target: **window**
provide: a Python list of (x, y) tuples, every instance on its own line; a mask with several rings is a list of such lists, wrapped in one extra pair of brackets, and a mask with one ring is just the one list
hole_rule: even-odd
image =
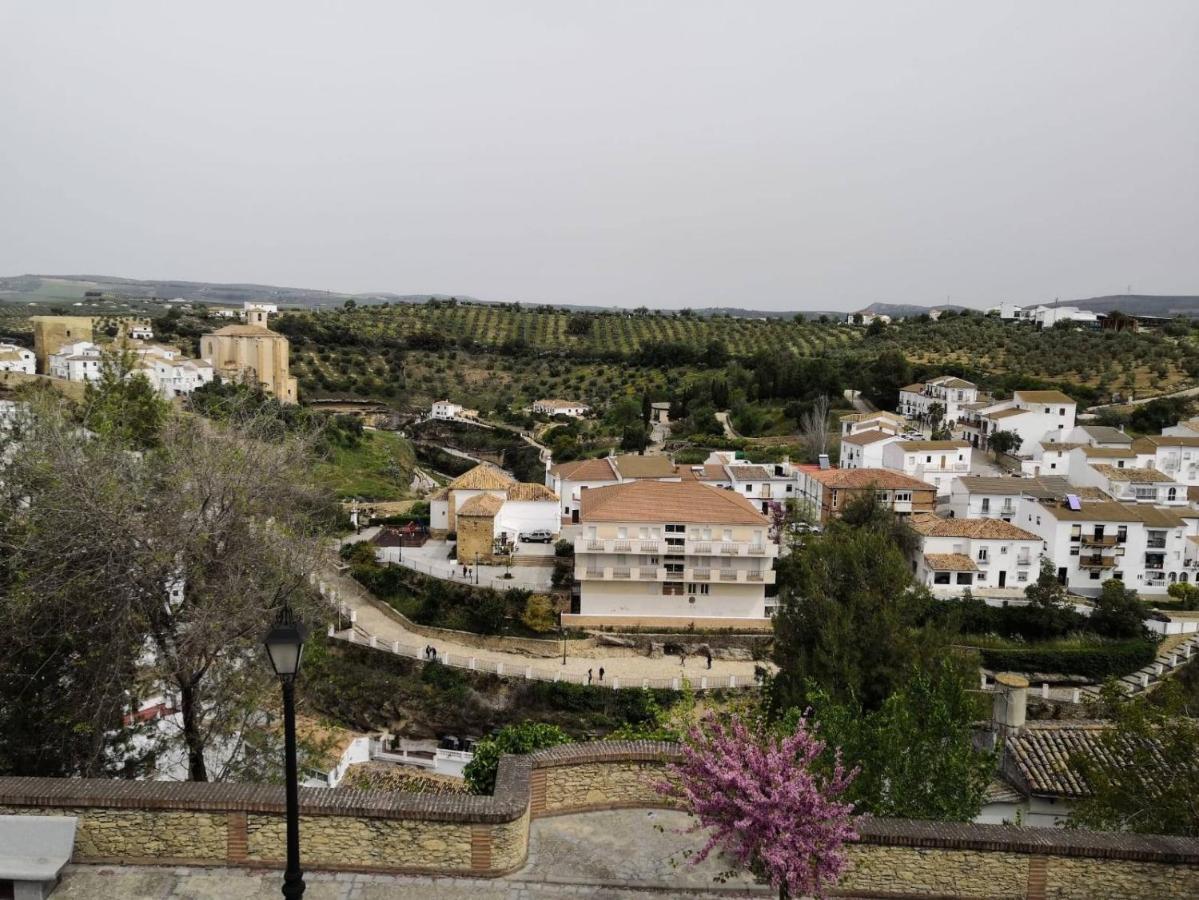
[(1123, 580), (1123, 575), (1122, 571), (1114, 571), (1112, 576), (1114, 580), (1121, 581)]
[(982, 513), (987, 514), (990, 510), (990, 497), (983, 497), (981, 503), (981, 509)]
[(1003, 545), (1000, 547), (1000, 551), (1001, 555), (1005, 555), (1008, 553), (1008, 549), (1009, 549), (1007, 545)]
[(1044, 410), (1045, 414), (1051, 414), (1051, 408), (1046, 406)]
[(1066, 410), (1064, 407), (1059, 409), (1059, 415), (1061, 416), (1065, 416), (1066, 414)]
[(1017, 582), (1024, 583), (1028, 581), (1028, 571), (1019, 571), (1017, 574)]
[(664, 531), (668, 534), (685, 534), (685, 526), (678, 524), (667, 524)]
[(623, 526), (619, 526), (617, 530), (617, 539), (628, 539), (628, 531), (627, 527)]
[(683, 593), (683, 584), (680, 582), (664, 582), (662, 586), (662, 596), (681, 596)]
[(946, 572), (934, 572), (933, 579), (934, 584), (950, 584), (950, 573)]
[(956, 583), (960, 585), (969, 585), (973, 583), (973, 573), (967, 572), (958, 572), (956, 579)]
[(1080, 555), (1080, 548), (1077, 546), (1072, 546), (1070, 549), (1070, 556), (1076, 557)]
[(1117, 543), (1125, 543), (1127, 539), (1127, 525), (1119, 525), (1117, 531)]
[(911, 493), (905, 491), (903, 492), (896, 492), (894, 495), (894, 500), (900, 502), (911, 502)]
[(1167, 492), (1167, 501), (1175, 501), (1177, 496), (1177, 491), (1175, 487), (1170, 487)]
[(977, 558), (980, 561), (986, 561), (988, 558), (988, 548), (985, 546), (981, 546), (978, 551)]
[(932, 461), (932, 456), (927, 454), (926, 459), (926, 463), (931, 463)]
[(1101, 576), (1101, 572), (1097, 570), (1092, 570), (1089, 574), (1090, 580), (1100, 580)]

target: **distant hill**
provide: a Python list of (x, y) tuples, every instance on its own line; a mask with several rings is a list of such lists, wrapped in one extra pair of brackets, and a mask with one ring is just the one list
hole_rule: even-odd
[(1171, 317), (1181, 315), (1199, 318), (1199, 295), (1132, 295), (1111, 295), (1080, 300), (1070, 301), (1066, 304), (1097, 312), (1108, 312), (1116, 309), (1129, 314)]
[(854, 312), (863, 311), (878, 315), (887, 315), (894, 319), (918, 316), (929, 312), (934, 309), (962, 311), (968, 307), (954, 304), (940, 304), (933, 306), (925, 306), (909, 304), (892, 304), (876, 302), (860, 310)]

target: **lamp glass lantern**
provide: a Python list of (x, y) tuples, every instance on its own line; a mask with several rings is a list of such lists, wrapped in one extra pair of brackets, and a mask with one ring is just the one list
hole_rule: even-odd
[(298, 673), (301, 664), (304, 644), (308, 631), (305, 625), (295, 620), (289, 609), (284, 608), (276, 622), (264, 638), (264, 644), (272, 666), (277, 676), (284, 682), (293, 681)]

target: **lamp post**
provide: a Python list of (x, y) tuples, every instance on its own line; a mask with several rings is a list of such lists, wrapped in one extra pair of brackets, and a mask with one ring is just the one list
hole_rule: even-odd
[(560, 612), (560, 633), (562, 645), (562, 665), (565, 666), (567, 661), (566, 640), (564, 625), (562, 622), (562, 615)]
[(300, 862), (297, 760), (296, 740), (294, 686), (300, 667), (307, 628), (301, 623), (296, 621), (289, 607), (284, 606), (271, 630), (264, 636), (264, 644), (272, 666), (282, 685), (284, 712), (286, 788), (286, 813), (287, 860), (282, 893), (289, 900), (297, 900), (304, 894), (305, 888)]
[(478, 585), (479, 583), (479, 567), (480, 555), (477, 551), (475, 554), (475, 565), (474, 569), (475, 579), (475, 584)]

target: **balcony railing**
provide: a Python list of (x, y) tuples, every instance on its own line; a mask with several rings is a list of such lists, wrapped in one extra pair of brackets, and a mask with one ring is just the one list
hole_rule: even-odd
[(698, 568), (693, 570), (691, 576), (694, 580), (701, 581), (706, 581), (710, 580), (711, 574), (711, 570), (706, 568)]
[(738, 577), (738, 570), (720, 570), (720, 581), (737, 581)]
[(1085, 545), (1107, 547), (1114, 547), (1117, 543), (1117, 535), (1090, 536), (1084, 535), (1081, 542)]
[(588, 551), (603, 551), (605, 548), (605, 542), (601, 540), (589, 540), (586, 546)]
[(757, 571), (747, 572), (746, 581), (759, 582), (764, 580), (764, 573)]
[(739, 545), (732, 543), (722, 543), (720, 549), (720, 555), (739, 555)]
[(643, 566), (639, 568), (639, 577), (643, 580), (657, 580), (659, 577), (659, 571), (657, 567), (647, 567)]
[(989, 566), (991, 561), (989, 558), (977, 558), (976, 561), (977, 566), (984, 567)]
[(1090, 557), (1080, 557), (1079, 566), (1085, 569), (1101, 569), (1114, 568), (1116, 562), (1115, 558), (1095, 556)]
[(630, 541), (624, 540), (618, 540), (614, 542), (613, 548), (613, 552), (622, 553), (626, 553), (631, 552), (632, 546)]
[(611, 581), (666, 582), (706, 582), (715, 581), (731, 583), (775, 583), (776, 574), (773, 569), (752, 570), (742, 569), (685, 569), (678, 571), (668, 571), (664, 568), (647, 566), (624, 567), (579, 568), (574, 571), (575, 579)]
[(1147, 541), (1146, 546), (1149, 549), (1157, 549), (1164, 550), (1166, 547), (1166, 543), (1165, 539), (1156, 539), (1154, 540)]
[(707, 555), (712, 553), (712, 544), (709, 542), (698, 542), (693, 544), (691, 549), (693, 553), (701, 555)]
[(742, 556), (747, 555), (772, 556), (777, 553), (778, 545), (768, 542), (726, 541), (722, 542), (702, 541), (688, 541), (681, 537), (673, 537), (661, 542), (648, 540), (587, 538), (578, 544), (579, 552), (618, 553), (638, 553), (648, 555), (710, 556), (714, 553), (724, 556)]
[(766, 553), (766, 549), (765, 545), (759, 544), (751, 544), (748, 548), (748, 553), (751, 555), (763, 555)]
[(613, 568), (613, 578), (618, 579), (629, 579), (631, 576), (631, 570), (628, 568)]
[(1032, 558), (1029, 556), (1018, 556), (1015, 563), (1019, 566), (1027, 566), (1032, 564)]

